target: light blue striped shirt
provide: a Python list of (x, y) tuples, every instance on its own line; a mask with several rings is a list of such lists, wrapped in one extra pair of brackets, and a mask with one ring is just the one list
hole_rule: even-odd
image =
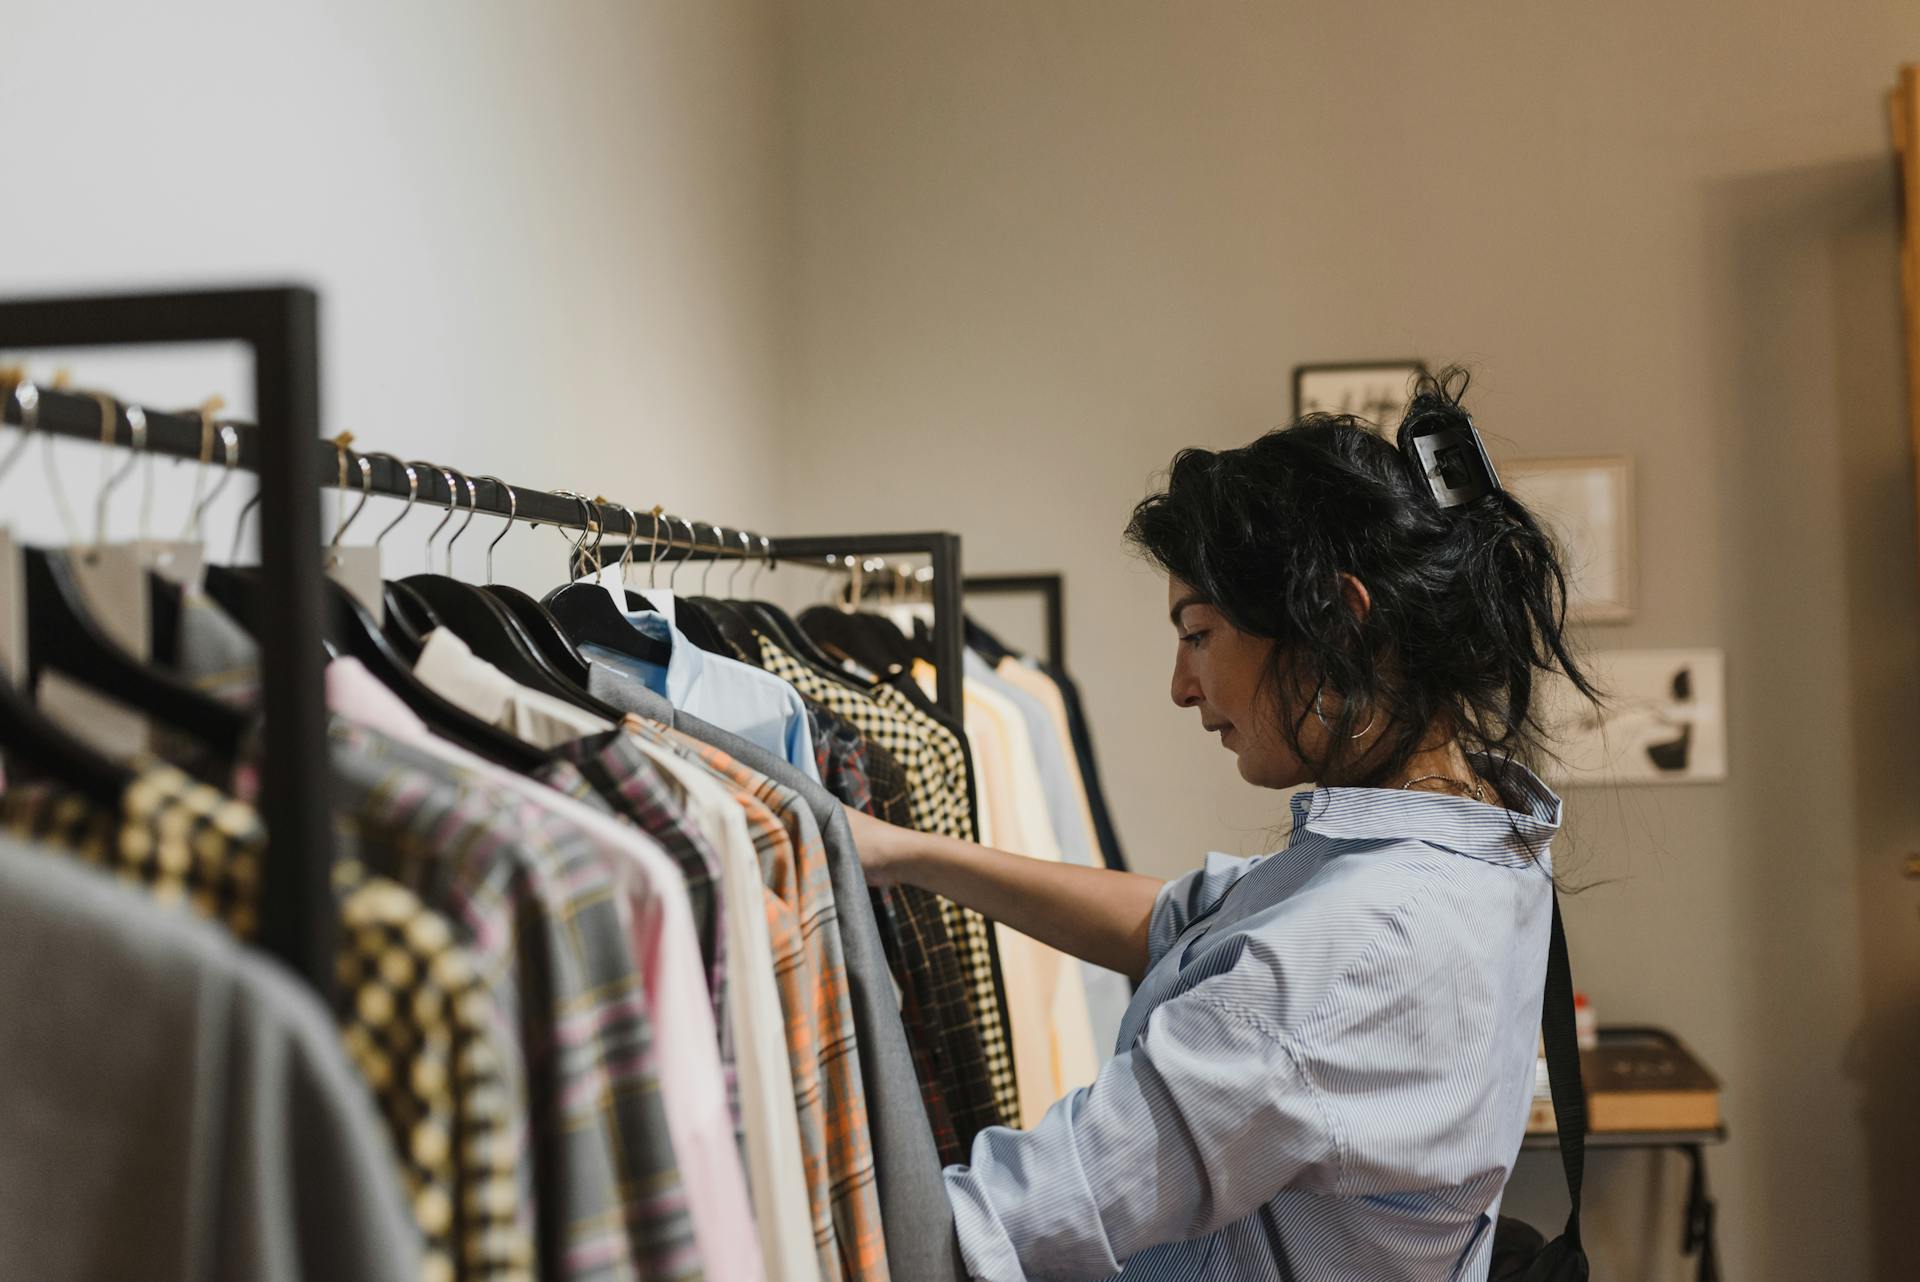
[(1561, 801), (1533, 774), (1513, 766), (1501, 781), (1513, 811), (1431, 792), (1322, 788), (1292, 798), (1294, 829), (1285, 850), (1249, 860), (1218, 855), (1162, 889), (1150, 919), (1149, 970), (1124, 1019), (1116, 1052), (1092, 1084), (1056, 1103), (1033, 1131), (992, 1128), (977, 1136), (970, 1165), (945, 1172), (963, 1254), (973, 1276), (991, 1281), (1105, 1279), (1122, 1271), (1128, 1281), (1484, 1279), (1501, 1193), (1517, 1156), (1532, 1098), (1551, 905), (1548, 844), (1560, 825)]

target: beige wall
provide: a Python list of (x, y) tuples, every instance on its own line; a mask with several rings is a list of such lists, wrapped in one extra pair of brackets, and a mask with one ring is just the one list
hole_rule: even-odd
[[(323, 409), (328, 430), (352, 428), (360, 446), (500, 472), (514, 482), (598, 492), (779, 528), (780, 485), (766, 461), (777, 421), (782, 166), (776, 20), (763, 0), (581, 4), (550, 6), (347, 2), (27, 3), (7, 4), (0, 112), (13, 147), (0, 183), (0, 289), (7, 292), (288, 278), (314, 283), (323, 294)], [(224, 391), (244, 415), (244, 364), (91, 358), (73, 361), (74, 376), (164, 404)], [(523, 529), (501, 545), (504, 578), (548, 587), (564, 564), (557, 536)], [(0, 510), (36, 537), (58, 527), (45, 494), (24, 483), (25, 468), (0, 495)], [(418, 512), (385, 545), (411, 573), (432, 521)], [(96, 466), (82, 445), (63, 469), (84, 512)], [(479, 574), (480, 527), (459, 548)], [(388, 517), (370, 510), (358, 539)], [(181, 519), (162, 497), (165, 529)]]
[[(1294, 363), (1411, 354), (1473, 363), (1480, 419), (1517, 454), (1631, 453), (1639, 469), (1640, 609), (1634, 623), (1590, 632), (1593, 647), (1722, 646), (1728, 653), (1732, 779), (1725, 785), (1572, 795), (1567, 863), (1598, 886), (1569, 905), (1577, 977), (1606, 1019), (1671, 1025), (1725, 1075), (1733, 1142), (1711, 1158), (1729, 1278), (1907, 1277), (1901, 1239), (1915, 1199), (1913, 1064), (1920, 1061), (1920, 897), (1896, 867), (1916, 837), (1914, 524), (1899, 368), (1893, 189), (1881, 97), (1900, 60), (1920, 57), (1920, 9), (1910, 5), (1311, 5), (975, 3), (811, 3), (788, 10), (795, 208), (787, 458), (802, 526), (958, 528), (976, 569), (1062, 568), (1070, 578), (1069, 660), (1086, 686), (1125, 841), (1140, 868), (1172, 875), (1210, 848), (1258, 851), (1285, 810), (1239, 783), (1228, 760), (1165, 697), (1172, 643), (1158, 581), (1121, 552), (1125, 513), (1179, 446), (1237, 444), (1287, 417)], [(1678, 1280), (1680, 1160), (1604, 1154), (1591, 1162), (1599, 1277)], [(1555, 1165), (1529, 1158), (1509, 1204), (1545, 1223), (1557, 1202)]]

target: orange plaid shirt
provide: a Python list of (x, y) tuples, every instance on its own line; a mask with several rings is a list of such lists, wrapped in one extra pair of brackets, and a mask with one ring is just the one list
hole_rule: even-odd
[(816, 822), (797, 793), (740, 764), (723, 751), (629, 715), (627, 727), (706, 767), (730, 788), (743, 808), (768, 887), (768, 915), (777, 979), (787, 1020), (787, 1036), (816, 1240), (820, 1248), (823, 1279), (853, 1282), (890, 1282), (864, 1088), (859, 1064), (850, 992), (825, 848)]

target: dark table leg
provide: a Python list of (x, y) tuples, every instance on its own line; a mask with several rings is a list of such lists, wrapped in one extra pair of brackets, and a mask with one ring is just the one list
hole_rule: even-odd
[(1696, 1144), (1682, 1146), (1690, 1162), (1689, 1188), (1683, 1239), (1683, 1254), (1699, 1254), (1697, 1277), (1700, 1282), (1720, 1282), (1720, 1273), (1717, 1254), (1716, 1223), (1716, 1206), (1707, 1189), (1705, 1174), (1703, 1146)]

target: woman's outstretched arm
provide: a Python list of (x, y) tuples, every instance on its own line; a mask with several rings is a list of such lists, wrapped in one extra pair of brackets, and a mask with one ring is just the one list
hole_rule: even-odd
[(1140, 980), (1146, 970), (1148, 926), (1162, 880), (1142, 875), (1034, 859), (946, 837), (910, 831), (848, 809), (847, 815), (870, 885), (911, 884), (946, 897), (1063, 952)]

